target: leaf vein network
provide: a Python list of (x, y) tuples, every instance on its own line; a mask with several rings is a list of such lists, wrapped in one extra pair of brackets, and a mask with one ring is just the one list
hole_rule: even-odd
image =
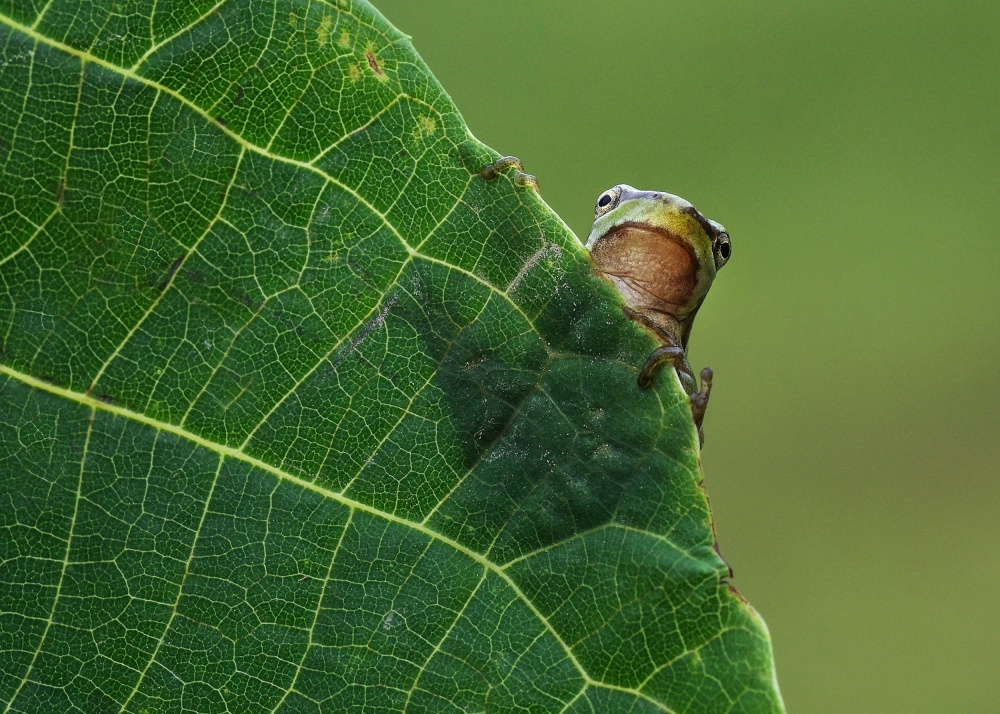
[(149, 670), (156, 661), (157, 657), (176, 616), (179, 614), (177, 608), (187, 580), (198, 542), (198, 536), (202, 531), (204, 522), (209, 509), (225, 458), (222, 454), (219, 455), (216, 471), (205, 498), (205, 503), (196, 532), (196, 537), (192, 539), (188, 557), (185, 563), (183, 574), (179, 580), (176, 595), (171, 607), (171, 613), (156, 644), (130, 693), (125, 699), (119, 710), (119, 714), (125, 711), (133, 698), (140, 688)]
[(91, 404), (87, 429), (82, 448), (72, 515), (70, 521), (66, 537), (66, 544), (59, 577), (49, 614), (43, 631), (31, 660), (24, 674), (10, 698), (4, 712), (6, 713), (17, 699), (24, 686), (30, 679), (31, 675), (34, 670), (55, 619), (56, 610), (60, 601), (74, 535), (83, 486), (83, 478), (96, 411)]
[[(132, 69), (126, 69), (77, 49), (51, 39), (0, 14), (0, 22), (28, 35), (37, 42), (41, 42), (61, 51), (77, 57), (83, 62), (89, 62), (120, 74), (126, 78), (143, 84), (178, 101), (224, 133), (241, 147), (240, 161), (247, 150), (275, 161), (289, 164), (318, 175), (327, 182), (347, 192), (381, 220), (399, 242), (411, 258), (415, 258), (456, 271), (479, 283), (502, 298), (512, 308), (537, 332), (534, 322), (508, 292), (498, 287), (474, 272), (422, 253), (407, 242), (387, 216), (351, 187), (309, 163), (274, 154), (248, 141), (232, 130), (214, 121), (209, 113), (179, 93), (159, 83), (137, 74)], [(445, 217), (424, 237), (417, 242), (420, 247), (463, 200), (464, 192), (450, 208)], [(223, 199), (217, 215), (206, 230), (206, 235), (215, 221), (223, 220), (222, 213), (226, 203)], [(401, 94), (407, 98), (420, 102), (421, 100)], [(101, 369), (98, 376), (107, 368), (106, 363)], [(231, 180), (226, 196), (233, 184)], [(398, 275), (389, 288), (394, 285)], [(91, 385), (98, 381), (94, 378)]]
[[(339, 340), (307, 373), (306, 378), (349, 338), (359, 326), (367, 321), (378, 307), (384, 303), (392, 288), (396, 287), (404, 269), (414, 258), (464, 275), (485, 287), (505, 302), (522, 317), (530, 329), (538, 333), (533, 321), (507, 291), (500, 288), (475, 272), (421, 252), (420, 248), (451, 215), (462, 202), (474, 175), (471, 174), (458, 198), (430, 231), (413, 245), (406, 240), (384, 212), (380, 211), (354, 189), (314, 165), (358, 128), (337, 139), (309, 163), (271, 153), (268, 148), (256, 145), (214, 119), (207, 110), (203, 109), (179, 92), (137, 73), (142, 64), (159, 49), (197, 25), (225, 4), (225, 0), (217, 3), (192, 23), (159, 42), (155, 42), (130, 68), (120, 67), (87, 51), (80, 50), (40, 34), (36, 29), (51, 4), (50, 0), (30, 27), (24, 25), (0, 13), (0, 22), (32, 39), (36, 44), (41, 43), (77, 58), (81, 61), (81, 85), (84, 65), (89, 63), (119, 74), (125, 79), (148, 86), (161, 95), (170, 97), (197, 114), (242, 148), (224, 197), (215, 216), (209, 223), (202, 237), (191, 246), (184, 259), (197, 251), (198, 244), (217, 222), (223, 219), (222, 213), (227, 203), (229, 192), (233, 185), (245, 152), (249, 151), (274, 161), (287, 164), (318, 175), (327, 183), (335, 186), (352, 196), (380, 220), (405, 249), (407, 256), (397, 273), (371, 311)], [(88, 443), (95, 416), (98, 410), (148, 426), (160, 432), (167, 432), (218, 454), (219, 460), (216, 476), (212, 483), (213, 490), (224, 458), (232, 458), (271, 474), (279, 479), (312, 491), (347, 506), (350, 514), (331, 559), (330, 569), (355, 511), (360, 511), (410, 528), (446, 545), (483, 566), (483, 578), (469, 596), (470, 602), (489, 571), (498, 576), (527, 607), (565, 652), (567, 657), (584, 679), (584, 684), (577, 698), (589, 687), (598, 687), (630, 694), (651, 703), (661, 711), (670, 712), (666, 706), (638, 690), (607, 684), (592, 678), (577, 659), (572, 648), (505, 570), (511, 563), (502, 566), (489, 560), (487, 556), (478, 553), (428, 527), (426, 518), (422, 523), (411, 521), (334, 492), (249, 455), (242, 450), (271, 413), (301, 384), (303, 377), (286, 395), (282, 397), (257, 425), (240, 447), (236, 448), (213, 442), (183, 428), (183, 422), (178, 426), (154, 419), (138, 412), (94, 399), (88, 395), (64, 389), (0, 364), (0, 372), (27, 386), (87, 407), (91, 413), (87, 436)], [(140, 320), (132, 328), (128, 335), (102, 366), (90, 384), (95, 384), (129, 339), (141, 326), (144, 320), (155, 308), (163, 294), (173, 286), (169, 284), (160, 293)], [(400, 92), (393, 100), (373, 116), (360, 130), (370, 125), (393, 106), (404, 99), (425, 105), (440, 116), (436, 108), (418, 98)], [(0, 266), (22, 251), (27, 250), (34, 239), (60, 211), (58, 206), (36, 229), (30, 238), (11, 254), (0, 259)], [(436, 653), (462, 615), (460, 611), (423, 666), (421, 672)], [(28, 680), (46, 637), (43, 633), (34, 658), (18, 688), (18, 692)], [(156, 658), (155, 651), (122, 709), (127, 705)], [(539, 381), (556, 355), (544, 340), (542, 341), (550, 358), (539, 374)], [(67, 540), (67, 553), (63, 563), (64, 575), (73, 531), (72, 523)], [(77, 495), (78, 504), (86, 453), (85, 443)], [(58, 597), (57, 592), (45, 631), (51, 626)], [(285, 695), (292, 691), (304, 661), (297, 665), (296, 676)], [(419, 674), (406, 698), (408, 702), (419, 681)], [(322, 594), (317, 605), (316, 618), (322, 603)], [(176, 601), (174, 611), (167, 625), (168, 630), (176, 611)], [(195, 547), (193, 542), (188, 564)], [(323, 585), (324, 592), (330, 573)], [(530, 557), (530, 553), (517, 560)], [(538, 383), (532, 393), (539, 389)], [(183, 578), (178, 593), (183, 587)], [(207, 513), (208, 500), (204, 509)]]
[(588, 686), (611, 689), (642, 698), (664, 711), (670, 711), (661, 703), (638, 690), (609, 684), (593, 678), (578, 660), (571, 647), (503, 567), (477, 552), (418, 522), (412, 521), (332, 491), (247, 454), (238, 449), (214, 442), (177, 426), (113, 404), (107, 403), (84, 394), (56, 386), (0, 363), (0, 373), (29, 387), (89, 408), (91, 412), (91, 425), (98, 410), (171, 434), (217, 454), (239, 461), (348, 507), (417, 531), (430, 539), (438, 541), (475, 562), (501, 579), (525, 605), (555, 640)]

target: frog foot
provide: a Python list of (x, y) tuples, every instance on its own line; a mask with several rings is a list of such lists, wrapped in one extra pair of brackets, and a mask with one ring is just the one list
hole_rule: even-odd
[(644, 326), (656, 335), (664, 345), (653, 351), (648, 358), (640, 371), (637, 381), (639, 387), (645, 389), (650, 387), (656, 372), (662, 364), (669, 363), (678, 371), (689, 375), (693, 383), (694, 377), (686, 363), (684, 350), (678, 346), (669, 332), (647, 316), (626, 306), (622, 306), (622, 311), (626, 317)]
[(647, 359), (640, 371), (637, 381), (638, 386), (643, 389), (647, 389), (651, 386), (656, 373), (662, 364), (668, 363), (680, 372), (687, 372), (684, 364), (685, 356), (683, 349), (675, 345), (665, 345), (654, 350)]
[(713, 371), (711, 368), (707, 367), (700, 371), (701, 383), (701, 390), (689, 396), (693, 420), (697, 428), (701, 447), (704, 446), (705, 437), (702, 427), (703, 422), (708, 403), (712, 385)]
[(480, 171), (481, 176), (485, 181), (490, 181), (496, 178), (500, 172), (512, 167), (516, 169), (512, 181), (516, 186), (523, 187), (532, 187), (537, 193), (539, 190), (539, 185), (536, 177), (523, 172), (523, 166), (520, 160), (514, 156), (504, 156), (491, 163), (484, 166)]
[[(684, 364), (685, 357), (682, 349), (672, 345), (658, 348), (650, 355), (640, 372), (637, 382), (639, 387), (645, 389), (650, 387), (656, 371), (662, 363), (669, 362), (679, 371), (686, 371)], [(693, 420), (698, 433), (700, 446), (704, 446), (705, 439), (702, 425), (707, 408), (712, 385), (713, 371), (707, 367), (701, 371), (701, 390), (689, 395), (689, 401)]]
[[(626, 317), (648, 328), (665, 344), (652, 352), (641, 369), (637, 381), (639, 387), (645, 389), (650, 387), (657, 371), (662, 364), (669, 363), (680, 373), (688, 375), (694, 384), (694, 376), (687, 363), (684, 351), (681, 347), (677, 346), (669, 332), (645, 315), (626, 306), (622, 306), (622, 310)], [(712, 383), (713, 371), (707, 367), (701, 371), (701, 389), (689, 395), (692, 416), (699, 435), (700, 444), (704, 446), (704, 435), (702, 426), (709, 399)]]

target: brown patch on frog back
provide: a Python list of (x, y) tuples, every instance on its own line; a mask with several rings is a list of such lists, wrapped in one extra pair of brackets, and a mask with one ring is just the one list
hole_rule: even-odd
[(686, 311), (697, 288), (699, 263), (693, 248), (684, 240), (666, 230), (644, 225), (626, 223), (616, 228), (598, 240), (591, 251), (592, 257), (600, 270), (610, 277), (627, 303), (635, 309), (653, 309), (677, 316)]

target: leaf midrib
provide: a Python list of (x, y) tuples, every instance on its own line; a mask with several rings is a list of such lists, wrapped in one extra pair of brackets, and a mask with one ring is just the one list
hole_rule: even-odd
[[(389, 229), (408, 255), (407, 262), (415, 258), (439, 265), (462, 274), (477, 282), (499, 297), (521, 316), (532, 330), (538, 333), (533, 321), (507, 292), (473, 272), (420, 252), (419, 249), (451, 215), (461, 202), (468, 183), (458, 199), (427, 234), (413, 247), (407, 242), (388, 218), (353, 189), (312, 164), (270, 153), (267, 149), (250, 142), (224, 125), (215, 121), (208, 112), (179, 93), (155, 81), (134, 73), (134, 68), (124, 68), (88, 53), (47, 37), (0, 13), (0, 22), (38, 42), (76, 57), (85, 63), (89, 62), (149, 87), (174, 99), (195, 112), (242, 148), (274, 161), (287, 164), (309, 171), (350, 194), (370, 211)], [(322, 363), (322, 359), (297, 381), (295, 385), (278, 399), (265, 417), (257, 423), (241, 446), (245, 446), (267, 417), (284, 402), (304, 380)], [(97, 387), (97, 382), (124, 344), (139, 327), (158, 302), (158, 298), (100, 369), (96, 377), (90, 381), (89, 391)], [(51, 217), (59, 212), (59, 206), (36, 230), (30, 239), (11, 254), (0, 260), (1, 264), (27, 248)], [(334, 344), (323, 359), (341, 346), (357, 325)], [(400, 92), (392, 102), (398, 101), (402, 97), (425, 104), (422, 100)], [(216, 217), (217, 221), (225, 205), (224, 200)], [(553, 354), (543, 339), (543, 343), (551, 358)], [(189, 254), (196, 250), (197, 243), (189, 249)], [(389, 287), (396, 283), (403, 267)], [(371, 310), (358, 325), (371, 316)], [(334, 146), (346, 137), (342, 137), (333, 142)], [(187, 31), (205, 17), (188, 26)], [(385, 299), (387, 292), (380, 295), (380, 301)], [(435, 107), (427, 106), (439, 115)], [(179, 35), (180, 31), (169, 39)], [(368, 126), (372, 120), (362, 126)]]
[[(96, 410), (104, 411), (179, 437), (222, 456), (238, 460), (347, 506), (408, 527), (445, 544), (494, 572), (507, 582), (560, 643), (571, 660), (587, 681), (591, 680), (568, 646), (512, 580), (499, 566), (472, 550), (414, 521), (402, 518), (324, 488), (256, 458), (238, 449), (212, 441), (178, 426), (152, 418), (144, 414), (57, 386), (0, 363), (0, 373), (31, 387)], [(533, 322), (506, 292), (472, 272), (420, 253), (407, 242), (387, 217), (351, 188), (320, 169), (308, 163), (270, 153), (217, 122), (201, 108), (176, 91), (132, 71), (47, 37), (1, 13), (0, 22), (38, 42), (104, 68), (170, 96), (197, 113), (242, 147), (267, 158), (313, 172), (349, 193), (379, 218), (405, 248), (411, 259), (416, 257), (462, 273), (484, 285), (514, 307), (534, 330)]]
[[(441, 264), (469, 276), (503, 298), (534, 328), (534, 323), (507, 293), (475, 273), (419, 252), (419, 248), (454, 210), (461, 201), (461, 196), (445, 215), (418, 244), (416, 249), (405, 239), (388, 217), (352, 188), (311, 163), (271, 153), (267, 149), (249, 141), (226, 126), (214, 120), (208, 112), (178, 92), (155, 81), (137, 74), (133, 70), (121, 67), (91, 54), (47, 37), (1, 13), (0, 22), (40, 43), (106, 69), (169, 96), (195, 112), (211, 125), (244, 148), (268, 159), (293, 166), (313, 173), (351, 195), (382, 221), (410, 256)], [(438, 110), (419, 99), (403, 92), (397, 95), (396, 100), (402, 97), (424, 104), (438, 114)]]
[(186, 440), (226, 458), (231, 458), (267, 472), (280, 479), (297, 485), (346, 506), (415, 530), (448, 546), (494, 572), (506, 581), (531, 608), (535, 614), (557, 638), (581, 673), (587, 676), (559, 635), (548, 625), (547, 620), (532, 604), (500, 566), (473, 550), (419, 523), (376, 508), (325, 488), (252, 456), (238, 449), (215, 442), (180, 427), (150, 417), (123, 407), (54, 385), (0, 363), (0, 373), (31, 387), (81, 405), (93, 410), (101, 411), (139, 423)]
[[(241, 146), (260, 155), (275, 161), (292, 165), (314, 173), (349, 193), (382, 220), (404, 246), (409, 246), (406, 241), (386, 216), (350, 187), (318, 168), (306, 162), (268, 152), (265, 148), (251, 142), (216, 120), (204, 109), (187, 98), (182, 94), (156, 81), (135, 73), (132, 69), (119, 66), (86, 52), (48, 37), (0, 13), (0, 22), (14, 30), (23, 33), (36, 41), (77, 58), (84, 62), (96, 65), (169, 96), (198, 114), (209, 123)], [(419, 100), (403, 93), (406, 97), (415, 101)]]
[(148, 426), (162, 432), (171, 434), (217, 454), (224, 458), (231, 458), (262, 470), (276, 477), (339, 503), (347, 507), (412, 529), (453, 549), (501, 578), (556, 640), (585, 682), (585, 687), (597, 687), (631, 694), (655, 705), (664, 712), (673, 712), (661, 703), (638, 690), (606, 683), (592, 678), (576, 657), (571, 648), (503, 567), (456, 541), (419, 523), (376, 508), (298, 477), (235, 448), (212, 441), (173, 424), (163, 422), (132, 410), (54, 385), (0, 363), (0, 373), (29, 387), (86, 407), (94, 411), (100, 411)]

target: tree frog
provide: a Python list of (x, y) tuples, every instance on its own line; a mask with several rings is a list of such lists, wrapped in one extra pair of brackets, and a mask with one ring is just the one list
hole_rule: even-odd
[(647, 328), (661, 342), (661, 346), (652, 352), (640, 370), (637, 382), (640, 388), (649, 388), (660, 364), (667, 362), (674, 367), (690, 401), (693, 418), (703, 445), (704, 439), (702, 425), (710, 394), (713, 373), (709, 367), (701, 371), (701, 390), (687, 359), (686, 352), (693, 321), (719, 269), (728, 262), (731, 254), (731, 239), (722, 225), (705, 217), (683, 198), (667, 193), (639, 190), (621, 183), (598, 196), (595, 208), (595, 220), (586, 245), (598, 269), (617, 289), (627, 305), (622, 307), (626, 316)]

